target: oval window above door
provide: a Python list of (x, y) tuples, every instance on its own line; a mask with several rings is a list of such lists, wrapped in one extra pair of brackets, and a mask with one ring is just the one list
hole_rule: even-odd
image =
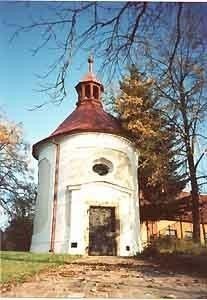
[(110, 161), (105, 159), (106, 158), (101, 158), (96, 160), (95, 160), (92, 168), (94, 172), (101, 176), (107, 175), (108, 173), (112, 171), (113, 167), (112, 161), (111, 163)]

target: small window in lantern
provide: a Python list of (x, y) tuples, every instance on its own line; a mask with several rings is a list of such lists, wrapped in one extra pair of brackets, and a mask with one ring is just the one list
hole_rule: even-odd
[(99, 90), (97, 86), (93, 86), (93, 95), (95, 99), (99, 99)]
[(88, 98), (90, 98), (90, 85), (86, 85), (85, 88), (85, 96)]

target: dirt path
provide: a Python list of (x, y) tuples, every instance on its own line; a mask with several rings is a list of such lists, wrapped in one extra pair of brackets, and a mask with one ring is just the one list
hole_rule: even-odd
[(161, 298), (207, 298), (207, 279), (188, 272), (189, 276), (185, 272), (168, 270), (169, 268), (164, 268), (155, 262), (140, 259), (112, 257), (83, 257), (70, 264), (66, 264), (57, 268), (42, 272), (26, 282), (11, 288), (11, 290), (2, 292), (2, 297), (72, 297), (85, 298), (140, 298), (144, 299)]

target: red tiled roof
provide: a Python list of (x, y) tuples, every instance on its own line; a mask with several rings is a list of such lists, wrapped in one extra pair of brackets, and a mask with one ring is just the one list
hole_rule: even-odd
[(50, 136), (53, 137), (62, 134), (76, 132), (92, 131), (114, 133), (121, 134), (121, 126), (117, 119), (112, 116), (104, 111), (101, 104), (94, 102), (96, 101), (86, 100), (80, 104), (63, 122)]
[[(207, 224), (207, 195), (201, 194), (203, 195), (199, 195), (200, 213), (200, 219), (201, 223), (203, 223)], [(182, 221), (191, 222), (192, 222), (192, 214), (191, 210), (187, 209), (189, 210), (184, 211), (184, 212), (181, 216)], [(189, 197), (191, 197), (190, 194), (191, 193), (182, 192), (189, 195)], [(186, 207), (189, 206), (189, 204), (186, 204)], [(190, 204), (190, 208), (191, 208), (191, 202)]]
[[(192, 222), (192, 207), (191, 194), (188, 192), (181, 192), (176, 199), (167, 203), (157, 205), (149, 202), (144, 199), (142, 193), (140, 198), (141, 214), (144, 220), (167, 220), (172, 221), (181, 220), (184, 222)], [(200, 214), (201, 222), (207, 224), (207, 195), (203, 194), (199, 196), (200, 210)]]
[(121, 126), (118, 120), (114, 117), (108, 113), (103, 110), (102, 104), (92, 100), (85, 100), (80, 103), (77, 107), (58, 127), (50, 136), (43, 140), (33, 145), (33, 156), (36, 157), (35, 152), (36, 148), (43, 142), (47, 141), (54, 137), (62, 135), (68, 135), (73, 133), (90, 132), (99, 132), (115, 134), (122, 135), (122, 131)]

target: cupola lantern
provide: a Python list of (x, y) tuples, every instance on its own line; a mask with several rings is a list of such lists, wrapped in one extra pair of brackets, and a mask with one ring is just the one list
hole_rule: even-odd
[(101, 100), (101, 94), (104, 90), (103, 86), (100, 81), (96, 78), (92, 70), (93, 68), (93, 63), (94, 61), (92, 56), (89, 56), (88, 61), (88, 72), (78, 84), (76, 87), (76, 90), (78, 94), (78, 100), (77, 105), (79, 105), (83, 103), (88, 100), (99, 104), (102, 105)]

